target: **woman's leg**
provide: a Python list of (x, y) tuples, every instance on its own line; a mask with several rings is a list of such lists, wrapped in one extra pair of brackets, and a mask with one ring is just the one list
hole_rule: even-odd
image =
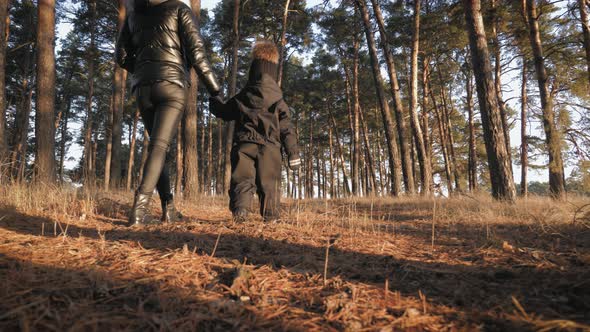
[(153, 85), (150, 90), (150, 99), (153, 106), (153, 123), (150, 138), (150, 144), (149, 153), (144, 170), (144, 177), (138, 191), (145, 194), (152, 193), (157, 184), (160, 194), (168, 194), (170, 191), (170, 183), (167, 170), (163, 172), (165, 167), (167, 151), (170, 144), (176, 134), (177, 127), (180, 120), (186, 104), (186, 90), (179, 86), (171, 83), (164, 82)]
[[(154, 126), (155, 111), (150, 99), (151, 95), (151, 86), (146, 86), (138, 88), (136, 98), (145, 127), (150, 137), (152, 137), (152, 133)], [(167, 153), (163, 169), (158, 180), (156, 187), (161, 198), (169, 201), (171, 193), (171, 185), (169, 173), (169, 153)]]

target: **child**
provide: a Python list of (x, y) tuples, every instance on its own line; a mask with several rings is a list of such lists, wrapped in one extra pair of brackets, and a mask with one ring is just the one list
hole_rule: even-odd
[(289, 108), (283, 99), (282, 92), (276, 81), (279, 57), (277, 47), (271, 42), (263, 41), (255, 44), (252, 54), (253, 58), (246, 86), (236, 95), (224, 104), (219, 96), (210, 98), (210, 110), (215, 116), (227, 121), (236, 121), (231, 159), (230, 207), (235, 222), (243, 222), (247, 217), (253, 194), (256, 190), (260, 200), (260, 212), (265, 222), (276, 222), (280, 217), (281, 143), (289, 157), (289, 167), (293, 170), (298, 169), (301, 163), (299, 156), (299, 149), (295, 130), (291, 121)]

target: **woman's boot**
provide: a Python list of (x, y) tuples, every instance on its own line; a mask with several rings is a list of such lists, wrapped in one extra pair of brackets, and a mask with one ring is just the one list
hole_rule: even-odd
[(129, 227), (134, 226), (142, 226), (155, 223), (150, 218), (148, 211), (149, 204), (151, 200), (151, 194), (144, 194), (137, 192), (136, 193), (133, 206), (130, 215), (128, 225)]
[(183, 216), (175, 207), (172, 194), (170, 194), (161, 197), (162, 214), (161, 221), (162, 223), (178, 222), (182, 221)]

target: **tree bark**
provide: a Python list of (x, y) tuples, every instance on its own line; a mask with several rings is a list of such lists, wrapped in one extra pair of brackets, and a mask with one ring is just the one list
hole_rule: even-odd
[[(121, 186), (121, 178), (122, 158), (121, 154), (122, 146), (122, 117), (124, 108), (125, 90), (125, 84), (127, 75), (126, 71), (116, 64), (115, 65), (113, 92), (113, 104), (112, 129), (111, 136), (112, 140), (111, 151), (111, 157), (110, 176), (107, 180), (105, 177), (105, 187), (107, 188), (112, 187), (117, 188)], [(125, 0), (119, 0), (118, 28), (120, 29), (125, 21), (126, 13)]]
[(62, 118), (60, 131), (61, 131), (60, 151), (59, 172), (59, 178), (62, 183), (64, 182), (64, 165), (65, 159), (67, 138), (68, 132), (68, 125), (72, 101), (72, 97), (68, 96), (66, 99), (66, 106)]
[(476, 144), (475, 125), (474, 116), (473, 93), (473, 78), (472, 71), (469, 64), (465, 64), (469, 68), (466, 72), (466, 90), (467, 96), (466, 101), (468, 114), (469, 132), (469, 159), (468, 164), (469, 186), (469, 190), (472, 192), (476, 192), (478, 188), (477, 169), (477, 157)]
[(589, 85), (590, 83), (590, 25), (588, 17), (588, 7), (589, 5), (588, 0), (578, 0), (579, 9), (583, 35), (584, 41), (584, 45), (586, 57), (588, 75)]
[(430, 95), (429, 88), (429, 60), (425, 55), (423, 61), (423, 66), (422, 77), (421, 81), (423, 89), (422, 102), (421, 122), (423, 129), (423, 137), (425, 149), (425, 158), (431, 166), (431, 172), (432, 170), (432, 146), (430, 136), (430, 128), (428, 110), (428, 96)]
[(384, 124), (389, 156), (389, 163), (391, 174), (391, 189), (390, 193), (395, 196), (399, 196), (401, 189), (401, 163), (395, 131), (395, 125), (385, 95), (383, 87), (383, 79), (380, 72), (378, 54), (372, 27), (370, 21), (369, 14), (365, 0), (355, 0), (358, 7), (360, 9), (365, 29), (366, 37), (370, 53), (376, 92), (380, 105), (380, 109)]
[(335, 177), (334, 168), (334, 158), (333, 139), (333, 135), (331, 126), (330, 125), (328, 129), (329, 149), (329, 163), (330, 171), (329, 175), (330, 179), (330, 198), (334, 199), (335, 197), (336, 191), (334, 187), (334, 175)]
[(546, 136), (546, 143), (548, 148), (549, 160), (549, 178), (550, 190), (553, 197), (559, 199), (564, 198), (566, 192), (565, 188), (564, 165), (562, 157), (561, 136), (555, 122), (555, 115), (553, 107), (553, 99), (549, 91), (549, 86), (548, 77), (539, 27), (539, 18), (535, 0), (526, 0), (527, 23), (529, 30), (529, 36), (534, 58), (536, 72), (540, 95), (543, 118), (543, 125)]
[(182, 196), (183, 190), (183, 162), (184, 158), (183, 154), (183, 128), (182, 122), (178, 124), (176, 144), (176, 174), (174, 190), (174, 195), (178, 197)]
[(208, 134), (207, 157), (207, 179), (205, 182), (207, 186), (207, 194), (214, 194), (214, 191), (212, 191), (213, 175), (213, 155), (212, 157), (213, 151), (213, 118), (210, 112), (209, 114), (208, 121), (207, 126), (208, 124)]
[(453, 173), (450, 165), (451, 163), (449, 155), (447, 139), (448, 137), (444, 128), (443, 120), (433, 92), (430, 89), (431, 97), (433, 102), (434, 110), (437, 122), (439, 134), (440, 144), (441, 150), (443, 154), (443, 158), (445, 167), (445, 173), (447, 181), (447, 188), (450, 195), (454, 192), (453, 184), (454, 180), (453, 177)]
[(6, 101), (6, 55), (8, 39), (9, 25), (9, 21), (10, 19), (8, 11), (8, 6), (9, 0), (0, 0), (0, 184), (4, 183), (4, 178), (7, 172), (8, 149), (8, 145), (6, 133), (6, 110), (7, 106)]
[[(386, 61), (390, 80), (390, 84), (397, 124), (397, 130), (401, 155), (401, 163), (403, 175), (403, 179), (406, 191), (411, 194), (415, 193), (414, 179), (412, 172), (411, 156), (410, 155), (411, 150), (407, 135), (407, 128), (398, 79), (393, 56), (389, 48), (388, 37), (385, 28), (380, 6), (377, 0), (371, 0), (379, 28), (381, 39), (381, 44)], [(365, 24), (366, 28), (369, 25)]]
[(368, 169), (367, 170), (370, 174), (371, 187), (374, 193), (377, 194), (377, 182), (375, 172), (375, 167), (371, 149), (370, 150), (371, 145), (368, 138), (368, 131), (366, 123), (364, 117), (364, 113), (362, 109), (359, 112), (360, 119), (362, 126), (362, 135), (366, 153), (366, 157), (368, 165)]
[(89, 25), (91, 30), (90, 33), (90, 44), (87, 50), (86, 59), (88, 71), (88, 90), (86, 100), (86, 114), (83, 157), (83, 172), (84, 184), (87, 186), (94, 186), (96, 173), (93, 167), (92, 149), (93, 117), (93, 108), (94, 86), (96, 48), (95, 42), (96, 30), (96, 0), (90, 0), (88, 3), (90, 13), (91, 21)]
[(527, 124), (527, 108), (528, 104), (527, 85), (527, 65), (525, 57), (523, 55), (522, 66), (522, 72), (521, 95), (521, 145), (520, 149), (521, 155), (521, 184), (520, 193), (525, 199), (528, 195), (528, 183), (527, 179), (528, 173), (528, 147)]
[[(456, 156), (455, 149), (455, 144), (450, 116), (451, 116), (454, 110), (452, 99), (451, 101), (452, 91), (448, 95), (448, 101), (445, 87), (443, 84), (441, 87), (441, 95), (443, 104), (442, 111), (443, 127), (445, 131), (446, 136), (447, 152), (449, 156), (451, 170), (455, 184), (455, 190), (462, 193), (462, 188), (460, 180), (460, 175), (458, 169)], [(441, 82), (443, 82), (442, 77), (441, 78)], [(439, 74), (440, 76), (440, 69)]]
[[(183, 197), (190, 199), (197, 197), (199, 190), (199, 169), (198, 138), (198, 114), (197, 109), (198, 79), (195, 70), (191, 69), (191, 86), (187, 102), (188, 103), (183, 116), (182, 127), (182, 143), (183, 153), (182, 166), (183, 174), (179, 175), (184, 185), (183, 192)], [(191, 0), (192, 9), (199, 22), (200, 20), (201, 0)]]
[[(110, 183), (111, 164), (112, 156), (112, 137), (113, 119), (114, 97), (115, 96), (111, 96), (110, 101), (109, 108), (109, 112), (107, 118), (107, 122), (105, 126), (106, 146), (105, 158), (104, 185), (103, 189), (106, 191), (109, 189)], [(140, 172), (144, 171), (141, 167)]]
[(357, 37), (358, 36), (357, 29), (357, 24), (355, 23), (353, 48), (354, 56), (353, 54), (352, 90), (353, 104), (351, 121), (352, 127), (352, 170), (351, 174), (352, 178), (352, 195), (359, 195), (359, 168), (360, 148), (359, 144), (360, 138), (359, 134), (360, 130), (359, 121), (360, 106), (359, 97), (359, 50), (360, 42)]
[(19, 183), (24, 179), (24, 170), (26, 167), (27, 147), (28, 143), (27, 142), (29, 127), (29, 118), (31, 111), (33, 90), (29, 86), (29, 82), (26, 78), (23, 83), (23, 93), (20, 110), (17, 110), (17, 117), (15, 121), (17, 129), (14, 136), (13, 150), (11, 160), (11, 165), (13, 165), (13, 178), (16, 178)]
[(221, 120), (217, 120), (217, 161), (216, 184), (216, 191), (218, 195), (223, 195), (228, 193), (224, 191), (224, 187), (225, 167), (224, 169), (225, 156), (223, 153), (223, 128)]
[(491, 32), (492, 36), (492, 43), (494, 47), (494, 57), (495, 63), (494, 68), (495, 88), (498, 99), (498, 105), (501, 113), (503, 129), (504, 133), (506, 146), (510, 159), (512, 159), (511, 153), (510, 134), (506, 104), (503, 98), (501, 75), (502, 70), (501, 65), (501, 45), (499, 41), (498, 32), (500, 24), (496, 3), (497, 0), (491, 0), (491, 7), (493, 20)]
[(417, 153), (418, 161), (420, 169), (421, 181), (421, 193), (424, 195), (430, 195), (432, 183), (432, 166), (428, 157), (425, 144), (422, 128), (418, 114), (418, 60), (420, 36), (420, 20), (421, 0), (414, 0), (414, 15), (412, 37), (412, 45), (410, 78), (410, 105), (409, 109), (411, 126)]
[(36, 140), (35, 171), (36, 180), (40, 182), (48, 184), (53, 182), (55, 178), (55, 153), (54, 149), (55, 141), (54, 129), (55, 107), (55, 55), (54, 51), (55, 31), (55, 0), (38, 0), (37, 50), (37, 80), (35, 128)]
[(494, 84), (485, 31), (481, 10), (481, 4), (479, 0), (463, 0), (464, 9), (469, 36), (472, 64), (475, 74), (481, 116), (485, 142), (488, 158), (488, 163), (492, 185), (492, 193), (495, 198), (508, 201), (515, 201), (515, 189), (509, 155), (506, 149), (505, 139), (500, 111), (498, 105), (498, 100)]
[[(31, 41), (31, 45), (26, 46), (27, 52), (23, 56), (21, 72), (23, 77), (22, 81), (19, 85), (19, 100), (16, 107), (15, 126), (14, 134), (10, 137), (12, 149), (10, 158), (11, 172), (11, 177), (19, 182), (22, 178), (26, 161), (28, 132), (29, 128), (29, 119), (31, 108), (33, 91), (32, 80), (32, 74), (34, 62), (34, 49), (33, 45), (34, 33), (32, 29), (28, 31), (27, 39)], [(34, 16), (31, 12), (27, 17), (26, 25), (34, 26)], [(23, 172), (20, 171), (22, 168)]]
[[(232, 97), (236, 94), (237, 86), (237, 79), (239, 59), (238, 50), (239, 52), (240, 34), (239, 30), (240, 8), (241, 0), (234, 0), (233, 27), (233, 36), (232, 59), (232, 66), (229, 85), (228, 97)], [(235, 127), (235, 121), (231, 121), (226, 125), (225, 158), (224, 191), (226, 193), (229, 188), (231, 173), (231, 152)]]
[(279, 53), (279, 61), (277, 77), (277, 83), (279, 87), (282, 87), (283, 74), (284, 68), (285, 54), (285, 50), (287, 41), (286, 34), (288, 28), (287, 24), (288, 22), (288, 18), (289, 8), (291, 0), (285, 0), (285, 4), (282, 22), (281, 40), (280, 44)]
[(336, 141), (336, 146), (339, 157), (340, 162), (340, 166), (342, 170), (343, 176), (343, 184), (346, 195), (350, 195), (351, 191), (348, 182), (348, 176), (346, 170), (343, 151), (339, 133), (335, 118), (331, 109), (328, 108), (329, 115), (331, 119), (334, 132)]

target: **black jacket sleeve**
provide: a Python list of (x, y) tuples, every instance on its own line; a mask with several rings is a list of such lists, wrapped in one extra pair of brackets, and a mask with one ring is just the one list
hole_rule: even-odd
[(187, 6), (182, 6), (179, 10), (179, 24), (181, 40), (188, 60), (190, 65), (194, 67), (200, 78), (204, 83), (208, 91), (211, 95), (215, 95), (219, 94), (220, 88), (214, 73), (212, 67), (207, 59), (206, 52), (203, 39), (199, 31), (196, 18), (191, 9)]
[(131, 42), (131, 32), (128, 23), (127, 17), (119, 33), (116, 45), (116, 51), (115, 49), (117, 64), (132, 74), (134, 72), (135, 62), (135, 50)]
[(281, 142), (289, 158), (295, 157), (299, 157), (299, 146), (296, 131), (291, 120), (290, 111), (289, 107), (284, 100), (281, 100), (277, 106), (279, 121), (280, 130)]

